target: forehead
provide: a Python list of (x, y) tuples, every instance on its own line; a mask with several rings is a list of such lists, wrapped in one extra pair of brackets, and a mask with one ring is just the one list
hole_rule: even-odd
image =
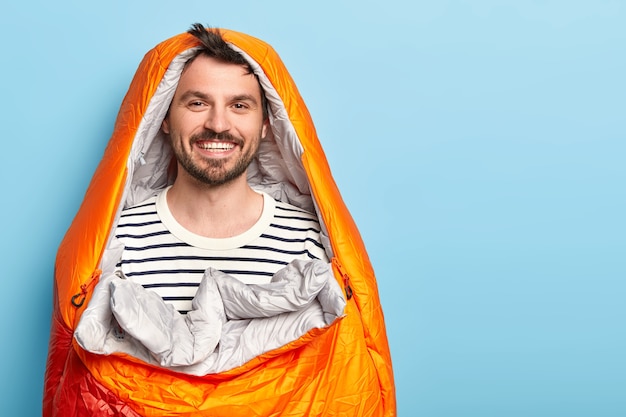
[(242, 65), (223, 62), (211, 57), (200, 55), (186, 66), (181, 75), (177, 88), (177, 94), (192, 89), (205, 92), (214, 91), (218, 92), (220, 91), (241, 90), (238, 92), (255, 93), (260, 95), (260, 87), (254, 75), (248, 72), (246, 68)]

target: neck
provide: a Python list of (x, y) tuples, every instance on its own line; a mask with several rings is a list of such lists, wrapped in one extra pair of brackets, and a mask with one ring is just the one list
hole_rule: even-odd
[(212, 186), (194, 181), (187, 181), (179, 176), (168, 192), (167, 197), (167, 204), (174, 218), (184, 227), (190, 231), (199, 235), (212, 238), (224, 238), (236, 236), (246, 231), (256, 223), (262, 214), (263, 206), (263, 197), (249, 186), (245, 174), (240, 177), (224, 185)]

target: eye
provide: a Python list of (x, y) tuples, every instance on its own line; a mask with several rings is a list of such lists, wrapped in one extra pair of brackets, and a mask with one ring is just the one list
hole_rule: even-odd
[(187, 108), (191, 110), (192, 111), (202, 111), (204, 108), (205, 107), (205, 103), (203, 101), (199, 100), (192, 100), (187, 103)]
[(245, 113), (249, 111), (250, 110), (250, 106), (248, 103), (244, 102), (234, 102), (231, 107), (233, 108), (234, 112), (239, 113)]

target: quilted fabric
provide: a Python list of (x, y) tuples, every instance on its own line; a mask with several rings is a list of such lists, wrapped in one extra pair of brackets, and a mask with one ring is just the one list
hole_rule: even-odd
[(103, 277), (96, 287), (88, 307), (82, 316), (74, 335), (80, 346), (90, 352), (103, 354), (122, 353), (180, 372), (196, 375), (216, 374), (238, 367), (257, 356), (294, 341), (313, 328), (323, 328), (330, 325), (343, 314), (345, 300), (328, 264), (320, 260), (294, 260), (286, 267), (278, 271), (269, 284), (247, 285), (227, 274), (212, 268), (206, 270), (193, 301), (192, 312), (182, 315), (155, 293), (130, 280), (117, 275)]

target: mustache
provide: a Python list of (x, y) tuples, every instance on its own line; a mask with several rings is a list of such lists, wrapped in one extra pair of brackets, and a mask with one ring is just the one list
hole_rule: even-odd
[(233, 142), (238, 145), (243, 145), (244, 141), (240, 138), (233, 135), (227, 132), (217, 132), (210, 129), (207, 129), (190, 137), (191, 142), (194, 143), (200, 140), (224, 140)]

